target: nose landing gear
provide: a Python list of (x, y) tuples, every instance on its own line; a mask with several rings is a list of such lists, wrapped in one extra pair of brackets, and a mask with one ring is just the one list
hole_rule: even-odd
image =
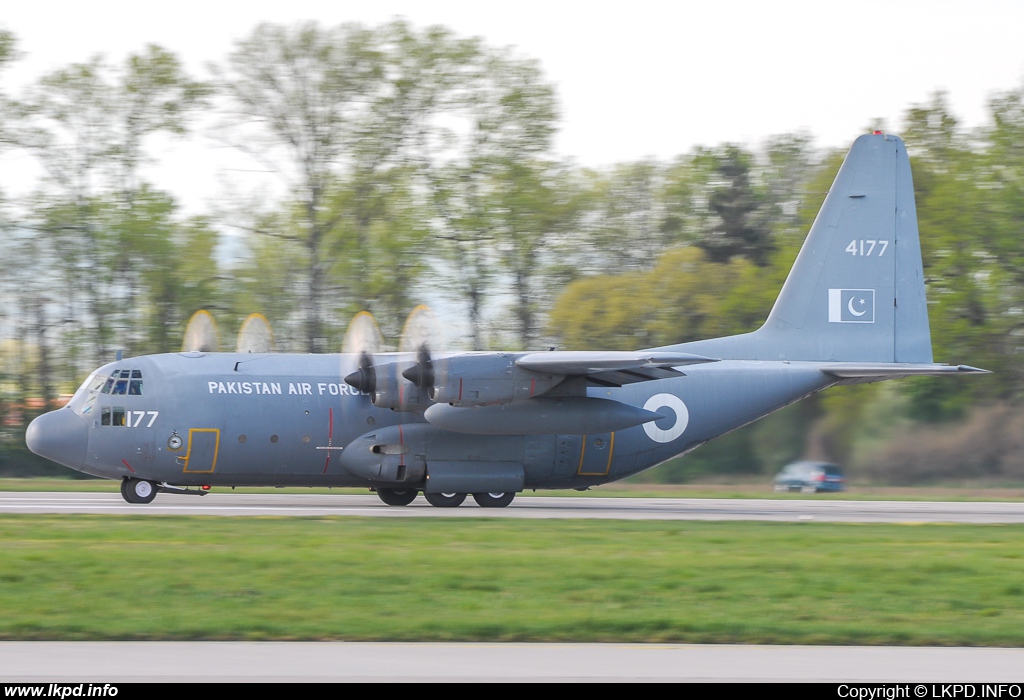
[(158, 491), (157, 485), (151, 481), (132, 478), (124, 478), (121, 483), (121, 494), (126, 502), (134, 504), (147, 504), (153, 501)]

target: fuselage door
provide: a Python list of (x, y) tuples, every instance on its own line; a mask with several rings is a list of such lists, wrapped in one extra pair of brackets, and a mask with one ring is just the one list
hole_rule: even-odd
[(212, 473), (215, 469), (219, 447), (219, 429), (209, 428), (205, 429), (189, 429), (187, 451), (185, 456), (177, 458), (183, 461), (183, 472), (190, 473)]
[(595, 435), (586, 435), (582, 437), (581, 452), (578, 464), (577, 475), (582, 476), (605, 476), (609, 474), (614, 451), (615, 433), (611, 432)]

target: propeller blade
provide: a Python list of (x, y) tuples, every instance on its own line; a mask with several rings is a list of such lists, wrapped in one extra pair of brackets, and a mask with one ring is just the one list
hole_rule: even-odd
[(372, 356), (366, 352), (361, 352), (359, 360), (359, 368), (345, 377), (344, 381), (351, 386), (364, 393), (371, 394), (376, 390), (376, 370)]
[(217, 352), (219, 348), (217, 325), (211, 314), (205, 310), (199, 310), (193, 314), (188, 323), (185, 330), (182, 347), (183, 352), (195, 351), (204, 352)]
[(274, 344), (273, 335), (269, 321), (263, 314), (253, 313), (244, 321), (239, 331), (236, 346), (236, 352), (243, 353), (266, 353), (274, 351)]
[(444, 346), (439, 321), (431, 309), (425, 305), (418, 305), (410, 314), (404, 326), (399, 346), (400, 352), (415, 353), (415, 363), (402, 372), (402, 376), (427, 395), (435, 380), (435, 367), (432, 354)]
[(384, 343), (382, 334), (373, 316), (368, 312), (363, 311), (355, 315), (349, 325), (343, 340), (342, 347), (342, 353), (364, 353), (375, 354), (384, 351)]
[(421, 389), (429, 389), (435, 382), (434, 366), (428, 345), (422, 344), (417, 353), (417, 362), (411, 367), (402, 372), (402, 376), (414, 384)]
[(419, 305), (410, 313), (404, 325), (398, 349), (400, 352), (419, 353), (424, 345), (430, 350), (436, 350), (443, 347), (443, 340), (439, 322), (436, 316), (430, 308), (425, 305)]
[(356, 314), (349, 325), (342, 343), (342, 352), (348, 354), (359, 353), (358, 369), (344, 377), (344, 381), (361, 392), (373, 395), (376, 390), (377, 383), (376, 370), (373, 355), (382, 352), (384, 348), (384, 340), (379, 328), (373, 316), (368, 312), (364, 311)]

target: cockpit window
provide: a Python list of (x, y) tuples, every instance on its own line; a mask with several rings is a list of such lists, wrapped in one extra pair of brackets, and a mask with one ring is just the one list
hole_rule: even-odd
[(103, 394), (122, 395), (132, 395), (137, 396), (142, 395), (142, 371), (137, 369), (122, 369), (113, 371), (110, 377), (106, 378), (100, 377), (92, 391), (100, 390)]
[[(100, 395), (131, 396), (143, 396), (143, 377), (141, 369), (116, 369), (110, 371), (109, 375), (93, 374), (83, 384), (69, 403), (70, 407), (81, 415), (95, 413), (97, 400)], [(114, 408), (104, 407), (100, 412), (101, 425), (126, 425), (125, 407)]]

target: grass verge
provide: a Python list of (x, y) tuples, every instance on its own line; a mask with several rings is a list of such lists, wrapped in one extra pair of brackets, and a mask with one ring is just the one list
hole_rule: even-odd
[(1024, 636), (1024, 526), (876, 525), (801, 523), (511, 521), (458, 519), (124, 517), (0, 515), (0, 639), (342, 640), (426, 640), (1023, 646)]

